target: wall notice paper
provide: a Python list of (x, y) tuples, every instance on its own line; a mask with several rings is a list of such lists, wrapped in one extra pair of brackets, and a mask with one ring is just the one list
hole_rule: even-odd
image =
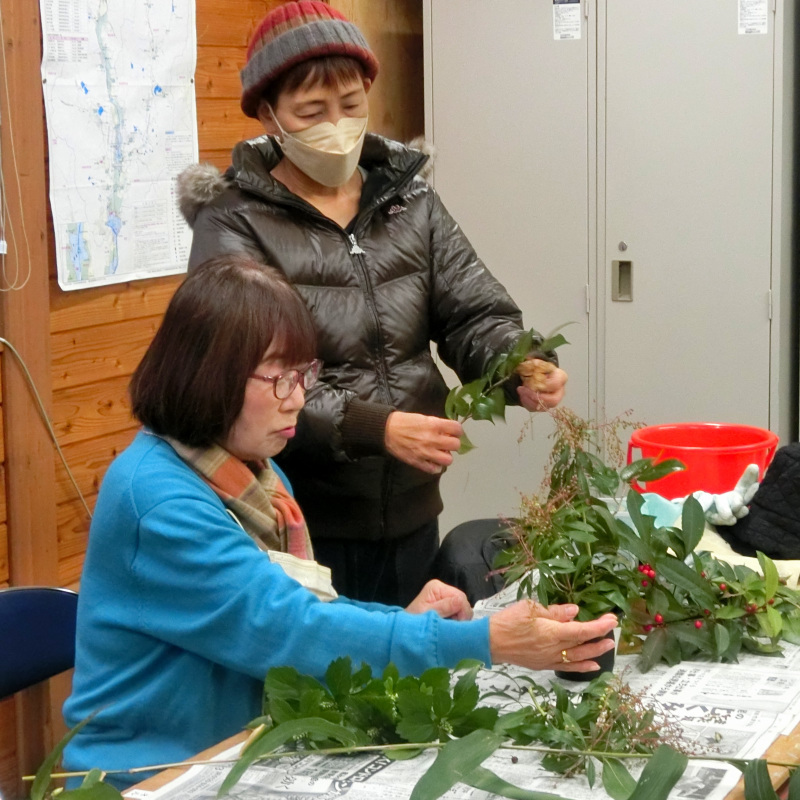
[(581, 14), (581, 0), (553, 0), (553, 31), (555, 40), (573, 40), (581, 38), (582, 19)]
[(183, 168), (198, 160), (194, 75), (196, 60), (195, 0), (171, 0), (167, 4), (135, 0), (40, 0), (43, 35), (42, 80), (48, 131), (51, 202), (56, 245), (58, 277), (61, 288), (68, 290), (185, 272), (192, 235), (177, 208), (175, 180)]
[(741, 35), (756, 34), (768, 34), (768, 0), (739, 0), (738, 5), (738, 32)]

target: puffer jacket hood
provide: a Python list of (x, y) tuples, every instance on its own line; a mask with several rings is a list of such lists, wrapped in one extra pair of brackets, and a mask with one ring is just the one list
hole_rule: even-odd
[[(275, 140), (267, 136), (238, 144), (232, 154), (232, 166), (223, 174), (207, 166), (188, 169), (180, 178), (180, 205), (194, 229), (189, 268), (218, 255), (240, 251), (282, 270), (304, 299), (314, 319), (323, 367), (318, 384), (307, 392), (294, 437), (276, 460), (289, 477), (313, 538), (391, 538), (403, 536), (434, 520), (441, 510), (439, 476), (418, 470), (386, 453), (385, 426), (393, 410), (443, 417), (448, 388), (430, 350), (435, 341), (438, 355), (465, 382), (481, 377), (493, 355), (512, 346), (522, 333), (521, 313), (502, 286), (489, 273), (429, 183), (418, 174), (429, 159), (424, 152), (368, 133), (360, 160), (365, 176), (358, 212), (345, 229), (288, 189), (269, 173), (283, 156)], [(507, 400), (516, 402), (516, 395), (510, 388)]]

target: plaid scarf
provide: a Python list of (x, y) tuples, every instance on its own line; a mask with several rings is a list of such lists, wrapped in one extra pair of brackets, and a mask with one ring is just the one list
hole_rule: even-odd
[(220, 498), (229, 512), (263, 551), (276, 550), (304, 559), (313, 559), (312, 546), (306, 524), (299, 506), (267, 461), (245, 464), (217, 444), (204, 449), (188, 447), (169, 437), (161, 437), (170, 444), (182, 460), (198, 474)]

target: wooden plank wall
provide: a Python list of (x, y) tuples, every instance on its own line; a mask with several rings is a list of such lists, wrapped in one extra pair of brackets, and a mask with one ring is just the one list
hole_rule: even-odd
[[(130, 415), (126, 384), (151, 338), (181, 277), (145, 280), (110, 287), (64, 292), (57, 286), (51, 220), (47, 217), (47, 242), (49, 273), (49, 394), (45, 404), (50, 407), (56, 435), (79, 488), (91, 510), (109, 461), (129, 443), (137, 427)], [(244, 63), (247, 41), (260, 20), (280, 0), (196, 0), (198, 48), (196, 83), (200, 159), (223, 169), (228, 166), (231, 147), (238, 141), (262, 133), (259, 124), (244, 117), (239, 108), (239, 70)], [(371, 93), (370, 129), (405, 141), (423, 132), (422, 65), (422, 16), (420, 0), (329, 0), (362, 28), (381, 62), (381, 71)], [(57, 546), (57, 583), (77, 589), (87, 540), (89, 518), (60, 460), (54, 456), (55, 531), (50, 534)], [(33, 767), (20, 761), (20, 704), (10, 700), (0, 702), (0, 795), (9, 800), (22, 796), (18, 776)], [(5, 457), (0, 424), (0, 589), (13, 583), (6, 522)], [(34, 48), (29, 60), (38, 64), (42, 56), (37, 35), (11, 36), (6, 29), (5, 47)], [(27, 0), (10, 0), (3, 13), (32, 14)], [(69, 686), (57, 686), (51, 706), (57, 710)], [(46, 139), (43, 119), (37, 134)], [(11, 97), (9, 102), (21, 105), (24, 99)], [(47, 197), (37, 197), (37, 203), (47, 206)]]

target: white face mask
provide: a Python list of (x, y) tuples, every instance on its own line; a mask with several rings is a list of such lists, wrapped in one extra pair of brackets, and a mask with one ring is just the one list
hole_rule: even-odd
[(299, 169), (313, 180), (325, 186), (332, 187), (341, 186), (351, 178), (357, 168), (366, 132), (368, 117), (342, 117), (336, 125), (329, 122), (322, 122), (300, 131), (292, 133), (285, 132), (271, 108), (270, 113), (281, 133), (280, 145), (284, 155)]

